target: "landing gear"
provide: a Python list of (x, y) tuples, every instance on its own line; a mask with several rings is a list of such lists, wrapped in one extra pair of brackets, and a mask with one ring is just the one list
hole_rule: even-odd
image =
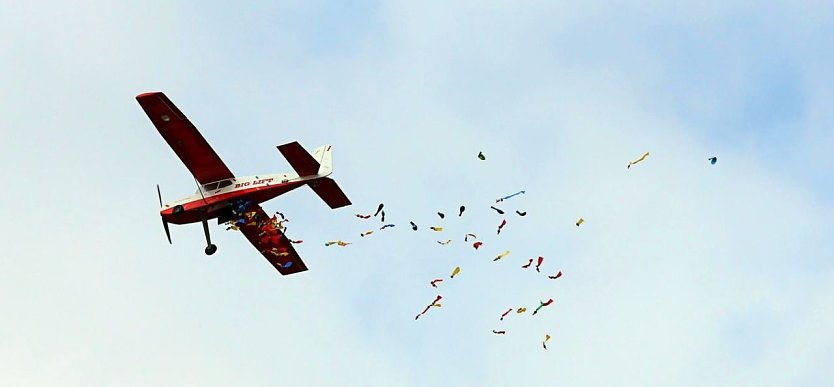
[(175, 205), (172, 211), (172, 215), (174, 216), (178, 216), (182, 214), (184, 211), (184, 207), (181, 205)]
[(217, 246), (211, 243), (210, 235), (208, 225), (208, 223), (204, 215), (202, 218), (202, 222), (207, 243), (207, 247), (205, 249), (205, 253), (206, 255), (210, 255), (214, 254), (217, 250)]

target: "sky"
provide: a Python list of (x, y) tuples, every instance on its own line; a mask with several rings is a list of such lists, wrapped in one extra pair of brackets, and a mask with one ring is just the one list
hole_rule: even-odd
[[(60, 1), (7, 3), (0, 14), (0, 156), (5, 180), (0, 270), (0, 385), (29, 386), (150, 385), (533, 386), (544, 385), (829, 386), (834, 355), (834, 154), (833, 4), (825, 1), (641, 2), (398, 1), (138, 2)], [(209, 258), (200, 225), (172, 226), (173, 245), (167, 245), (159, 218), (155, 184), (169, 201), (195, 192), (193, 179), (138, 106), (136, 94), (162, 90), (188, 116), (236, 176), (288, 172), (290, 167), (273, 146), (297, 140), (309, 150), (326, 143), (334, 146), (334, 177), (354, 205), (332, 211), (306, 187), (264, 203), (267, 212), (282, 211), (290, 218), (289, 234), (310, 271), (282, 278), (240, 235), (213, 224), (211, 230), (218, 252)], [(394, 227), (361, 239), (359, 233), (382, 226), (378, 219), (359, 220), (353, 214), (373, 212), (381, 202)], [(550, 297), (556, 301), (534, 317), (528, 313), (497, 321), (506, 308), (534, 307)], [(503, 203), (504, 217), (489, 209), (495, 198), (521, 190), (527, 192)], [(545, 256), (541, 274), (519, 267), (535, 256)], [(412, 318), (440, 293), (443, 304), (416, 321)], [(471, 231), (485, 244), (478, 252), (461, 239)], [(332, 238), (352, 241), (348, 248), (324, 247)], [(648, 150), (649, 158), (627, 170), (627, 163)], [(496, 263), (491, 258), (507, 249), (512, 253)], [(500, 235), (494, 233), (502, 218), (509, 222)], [(546, 351), (540, 346), (545, 333), (552, 336)], [(432, 225), (446, 228), (439, 235), (426, 230)], [(437, 290), (427, 282), (447, 277)], [(455, 265), (462, 273), (447, 279)]]

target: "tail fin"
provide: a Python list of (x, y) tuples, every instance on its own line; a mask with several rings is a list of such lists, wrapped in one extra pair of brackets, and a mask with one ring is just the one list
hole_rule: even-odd
[(343, 191), (339, 188), (335, 181), (326, 177), (332, 173), (332, 145), (326, 145), (315, 149), (312, 155), (307, 152), (297, 141), (282, 145), (277, 147), (294, 169), (301, 177), (316, 175), (320, 177), (310, 181), (308, 184), (318, 196), (319, 196), (333, 209), (342, 207), (352, 204), (346, 196)]

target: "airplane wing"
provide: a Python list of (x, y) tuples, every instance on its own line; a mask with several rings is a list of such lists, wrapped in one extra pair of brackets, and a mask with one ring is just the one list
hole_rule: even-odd
[[(286, 236), (281, 233), (280, 238), (277, 244), (264, 240), (264, 237), (260, 235), (261, 231), (257, 226), (244, 226), (239, 229), (257, 250), (283, 275), (288, 275), (308, 270), (308, 269)], [(258, 218), (269, 218), (265, 211), (258, 205), (254, 205), (247, 208), (247, 211), (254, 211), (258, 213)], [(286, 256), (273, 254), (270, 250), (273, 249), (287, 254)], [(285, 267), (289, 261), (289, 266)]]
[(204, 184), (235, 177), (195, 127), (179, 109), (161, 92), (139, 94), (136, 98), (138, 102), (162, 136), (199, 183)]

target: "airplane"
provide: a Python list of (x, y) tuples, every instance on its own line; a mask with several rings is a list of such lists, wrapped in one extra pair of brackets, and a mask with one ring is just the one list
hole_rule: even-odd
[[(213, 255), (218, 247), (211, 243), (208, 221), (217, 217), (219, 225), (237, 219), (241, 213), (255, 214), (252, 219), (265, 220), (261, 225), (269, 223), (270, 218), (259, 204), (302, 186), (309, 186), (330, 208), (334, 209), (350, 205), (350, 201), (334, 180), (328, 177), (332, 172), (332, 145), (317, 147), (311, 155), (297, 141), (277, 146), (278, 151), (285, 157), (296, 172), (235, 177), (189, 119), (161, 92), (149, 92), (137, 95), (136, 100), (164, 139), (192, 174), (198, 187), (198, 191), (187, 197), (163, 204), (161, 191), (157, 185), (163, 227), (170, 245), (171, 237), (168, 224), (202, 223), (207, 243), (204, 254)], [(254, 247), (284, 276), (308, 270), (289, 240), (280, 229), (265, 230), (253, 221), (238, 228)]]

